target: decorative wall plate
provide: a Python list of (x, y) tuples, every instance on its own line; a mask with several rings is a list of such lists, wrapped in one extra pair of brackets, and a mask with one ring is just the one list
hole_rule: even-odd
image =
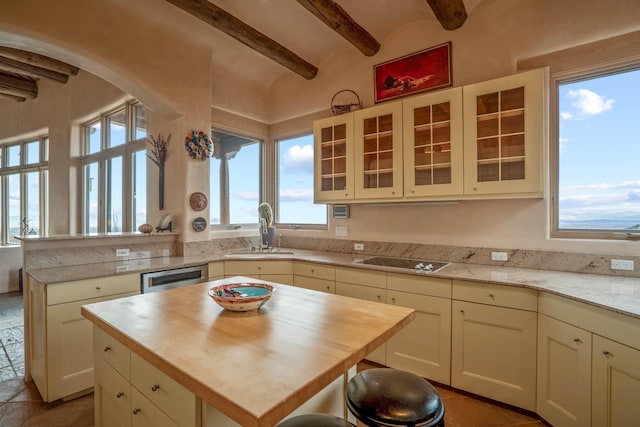
[(190, 197), (190, 205), (193, 210), (198, 212), (204, 210), (207, 206), (208, 202), (207, 198), (205, 194), (201, 192), (194, 192)]
[(206, 229), (207, 225), (207, 221), (202, 217), (197, 217), (199, 218), (194, 219), (192, 223), (193, 228), (196, 232), (200, 232)]

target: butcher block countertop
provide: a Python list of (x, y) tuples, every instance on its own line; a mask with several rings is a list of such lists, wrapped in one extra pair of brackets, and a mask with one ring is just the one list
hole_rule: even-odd
[(234, 277), (211, 282), (102, 302), (83, 306), (81, 312), (90, 321), (209, 404), (244, 426), (272, 426), (337, 378), (413, 320), (415, 315), (413, 309), (361, 300), (278, 284), (277, 292), (261, 309), (247, 312), (232, 312), (223, 310), (206, 293), (215, 284), (242, 282), (265, 282), (244, 277)]

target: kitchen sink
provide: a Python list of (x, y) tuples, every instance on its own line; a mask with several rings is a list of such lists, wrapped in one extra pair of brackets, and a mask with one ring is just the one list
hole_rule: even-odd
[(378, 256), (370, 258), (362, 260), (356, 261), (357, 263), (396, 268), (413, 270), (417, 271), (432, 272), (430, 273), (436, 272), (444, 268), (450, 264), (449, 262), (434, 261), (415, 259), (401, 258), (385, 257)]

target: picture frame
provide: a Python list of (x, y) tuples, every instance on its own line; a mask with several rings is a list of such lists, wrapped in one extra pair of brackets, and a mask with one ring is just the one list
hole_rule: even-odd
[(436, 89), (452, 86), (451, 57), (451, 41), (414, 53), (379, 64), (374, 66), (374, 87), (375, 103), (381, 102)]

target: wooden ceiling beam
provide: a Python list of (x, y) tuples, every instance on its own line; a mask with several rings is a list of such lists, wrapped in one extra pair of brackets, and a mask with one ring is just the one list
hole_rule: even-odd
[(380, 48), (380, 43), (368, 32), (362, 27), (340, 6), (332, 0), (296, 0), (300, 4), (328, 26), (339, 34), (359, 50), (366, 56), (372, 56), (378, 52)]
[(38, 91), (37, 85), (34, 81), (23, 79), (13, 76), (0, 73), (0, 92), (5, 94), (34, 99), (37, 97)]
[(0, 92), (0, 99), (12, 100), (13, 101), (22, 102), (26, 101), (26, 98), (24, 97), (14, 95), (1, 92), (1, 89)]
[(432, 10), (444, 29), (449, 30), (455, 30), (461, 27), (467, 19), (467, 13), (463, 0), (426, 0)]
[(49, 57), (34, 53), (4, 46), (0, 46), (0, 55), (10, 59), (57, 72), (69, 75), (77, 75), (79, 71), (79, 68), (61, 61)]
[(206, 0), (165, 0), (170, 3), (239, 41), (254, 50), (305, 78), (311, 80), (317, 75), (318, 69), (291, 51), (222, 9)]
[(0, 70), (3, 70), (25, 75), (36, 78), (47, 78), (62, 83), (66, 83), (69, 76), (66, 74), (18, 61), (5, 57), (0, 55)]

